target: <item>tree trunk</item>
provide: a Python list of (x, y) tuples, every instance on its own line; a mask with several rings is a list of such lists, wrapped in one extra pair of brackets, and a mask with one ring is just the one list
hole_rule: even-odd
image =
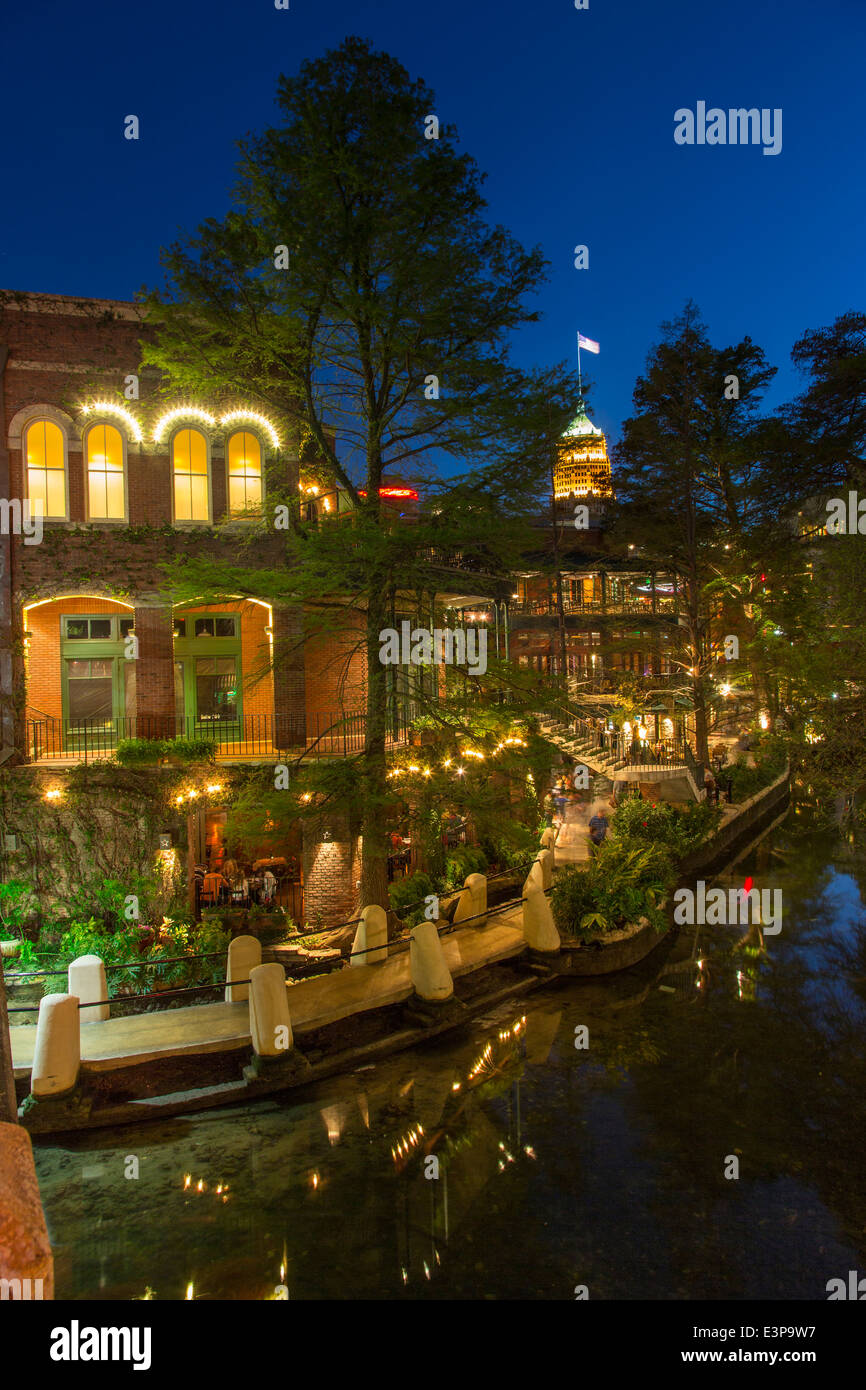
[(0, 1122), (18, 1124), (17, 1103), (13, 1070), (6, 997), (3, 960), (0, 956)]
[(367, 692), (366, 705), (365, 755), (364, 762), (360, 907), (379, 905), (387, 911), (389, 906), (387, 866), (386, 817), (385, 800), (387, 789), (386, 739), (387, 727), (387, 673), (380, 660), (380, 631), (389, 624), (390, 598), (388, 589), (384, 582), (371, 585), (368, 595), (366, 619)]

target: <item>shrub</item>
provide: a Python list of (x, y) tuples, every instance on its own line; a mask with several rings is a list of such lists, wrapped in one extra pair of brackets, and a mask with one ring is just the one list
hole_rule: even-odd
[(183, 737), (168, 741), (168, 756), (187, 762), (213, 762), (218, 748), (218, 740), (203, 738), (187, 738)]
[(488, 861), (483, 849), (469, 846), (462, 846), (448, 853), (446, 860), (445, 881), (446, 889), (450, 890), (456, 887), (462, 887), (465, 878), (471, 873), (485, 873)]
[(507, 834), (490, 832), (480, 835), (482, 848), (487, 858), (488, 865), (495, 864), (501, 869), (519, 869), (528, 868), (537, 853), (540, 835), (543, 824), (536, 830), (513, 821), (508, 827)]
[(748, 766), (744, 755), (740, 753), (734, 763), (725, 767), (720, 779), (730, 778), (732, 800), (737, 802), (746, 800), (768, 785), (780, 775), (784, 768), (788, 755), (786, 741), (772, 734), (764, 734), (752, 748), (755, 766)]
[[(109, 932), (98, 919), (92, 917), (85, 921), (74, 921), (61, 936), (57, 963), (67, 965), (80, 956), (91, 954), (99, 956), (106, 966), (138, 961), (140, 954), (141, 931), (137, 923), (127, 923), (117, 931)], [(110, 970), (107, 974), (108, 995), (112, 998), (122, 986), (136, 983), (141, 977), (140, 965), (134, 964), (123, 970)]]
[(411, 875), (396, 880), (389, 885), (389, 895), (393, 911), (408, 926), (412, 926), (424, 919), (424, 898), (437, 893), (432, 880), (425, 872), (419, 871)]
[(12, 940), (20, 937), (22, 927), (29, 912), (32, 890), (29, 884), (20, 880), (11, 880), (5, 883), (0, 883), (0, 940)]
[(551, 905), (557, 926), (562, 934), (571, 936), (578, 934), (580, 926), (596, 906), (591, 865), (586, 868), (574, 866), (564, 869), (555, 876), (551, 897)]
[(160, 739), (129, 738), (118, 740), (115, 752), (115, 760), (124, 766), (136, 766), (157, 764), (166, 754), (167, 741)]
[(605, 843), (587, 867), (567, 869), (555, 879), (552, 895), (552, 906), (557, 925), (562, 935), (583, 938), (621, 929), (646, 917), (657, 930), (663, 930), (666, 922), (662, 904), (675, 879), (673, 859), (669, 848), (661, 844), (630, 845), (619, 838)]
[(115, 759), (124, 766), (136, 766), (153, 765), (167, 758), (187, 763), (213, 762), (217, 749), (217, 741), (212, 739), (179, 737), (174, 739), (156, 739), (134, 738), (119, 740), (115, 752)]
[(706, 836), (717, 828), (722, 815), (721, 807), (704, 802), (681, 807), (663, 801), (655, 805), (635, 797), (627, 797), (617, 808), (612, 821), (612, 827), (618, 839), (629, 844), (660, 844), (669, 848), (675, 857), (682, 857), (699, 844)]

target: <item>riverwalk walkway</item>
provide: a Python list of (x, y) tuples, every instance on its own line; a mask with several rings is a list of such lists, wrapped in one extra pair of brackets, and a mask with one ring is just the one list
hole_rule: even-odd
[(590, 857), (588, 834), (588, 820), (595, 805), (594, 802), (583, 804), (575, 802), (570, 802), (566, 805), (564, 822), (560, 827), (555, 847), (555, 858), (557, 867), (588, 862)]
[[(105, 1071), (158, 1059), (234, 1050), (251, 1045), (248, 1002), (197, 1005), (83, 1024), (80, 1029), (82, 1066), (91, 1071)], [(404, 944), (382, 964), (352, 967), (287, 986), (293, 1033), (301, 1036), (354, 1014), (403, 1002), (413, 995), (408, 948)], [(462, 928), (442, 936), (445, 960), (453, 978), (520, 954), (526, 948), (521, 908), (516, 906), (499, 913), (494, 908), (487, 925)], [(9, 1028), (15, 1078), (28, 1078), (32, 1066), (37, 1030), (30, 1025)]]

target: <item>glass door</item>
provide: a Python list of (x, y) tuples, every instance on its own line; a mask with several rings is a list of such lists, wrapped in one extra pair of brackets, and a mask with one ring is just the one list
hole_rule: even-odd
[[(118, 737), (124, 737), (130, 694), (128, 667), (135, 664), (124, 660), (124, 636), (131, 628), (131, 620), (112, 615), (61, 615), (61, 641), (60, 645), (64, 746), (71, 753), (113, 749)], [(134, 676), (130, 695), (134, 706)]]
[(241, 741), (243, 725), (241, 681), (242, 677), (240, 615), (198, 613), (184, 615), (175, 622), (175, 696), (180, 730), (192, 737), (212, 739), (221, 747)]

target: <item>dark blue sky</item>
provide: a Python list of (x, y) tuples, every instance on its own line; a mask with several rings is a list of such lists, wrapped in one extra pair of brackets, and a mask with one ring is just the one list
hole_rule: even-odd
[[(4, 213), (0, 227), (0, 286), (124, 299), (157, 278), (159, 244), (226, 208), (237, 136), (272, 121), (275, 77), (354, 33), (369, 37), (433, 86), (440, 116), (456, 124), (463, 144), (487, 173), (490, 214), (528, 244), (540, 243), (553, 268), (541, 300), (542, 322), (519, 335), (514, 355), (524, 363), (573, 357), (576, 328), (601, 342), (602, 356), (584, 360), (596, 381), (590, 413), (615, 437), (658, 325), (694, 296), (718, 344), (750, 333), (781, 369), (769, 401), (776, 404), (797, 389), (787, 354), (800, 333), (862, 303), (866, 193), (863, 147), (866, 2), (858, 0), (592, 0), (588, 11), (576, 11), (572, 0), (437, 0), (432, 5), (398, 0), (292, 0), (289, 11), (276, 11), (271, 0), (196, 0), (63, 4), (7, 7), (2, 24), (4, 78), (1, 86)], [(673, 142), (674, 111), (701, 101), (709, 106), (783, 108), (783, 149), (766, 157), (759, 147), (679, 147)], [(123, 139), (123, 117), (138, 114), (142, 136), (137, 143)], [(573, 269), (573, 246), (589, 246), (590, 270)]]

